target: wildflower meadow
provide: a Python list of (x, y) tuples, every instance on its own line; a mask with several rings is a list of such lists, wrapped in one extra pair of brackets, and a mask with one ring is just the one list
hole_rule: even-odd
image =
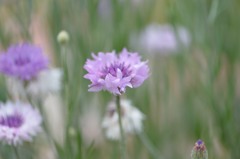
[(240, 27), (240, 1), (232, 0), (128, 0), (0, 0), (0, 159), (240, 159)]

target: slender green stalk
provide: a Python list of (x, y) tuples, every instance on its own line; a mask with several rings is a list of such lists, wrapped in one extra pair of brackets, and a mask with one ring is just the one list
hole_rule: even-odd
[(12, 146), (14, 152), (16, 157), (16, 159), (20, 159), (20, 155), (19, 154), (16, 146)]
[(69, 130), (71, 120), (70, 119), (71, 115), (70, 112), (71, 107), (69, 107), (69, 101), (70, 95), (69, 97), (70, 91), (69, 89), (70, 85), (70, 79), (69, 62), (67, 52), (67, 48), (66, 44), (62, 44), (60, 45), (61, 55), (61, 63), (64, 73), (64, 79), (63, 83), (64, 89), (63, 96), (64, 94), (64, 102), (65, 106), (68, 106), (67, 115), (67, 129), (66, 129), (68, 132), (68, 128)]
[[(68, 130), (69, 130), (71, 123), (71, 119), (70, 119), (72, 115), (71, 113), (72, 108), (70, 106), (70, 94), (69, 96), (70, 92), (69, 89), (70, 85), (69, 70), (69, 65), (68, 60), (67, 49), (66, 44), (61, 44), (60, 48), (61, 52), (61, 63), (64, 73), (64, 80), (63, 82), (64, 90), (63, 94), (64, 98), (64, 105), (67, 106), (67, 110), (66, 117), (67, 120), (66, 125), (66, 134), (68, 134)], [(67, 136), (66, 135), (68, 141), (69, 140), (70, 140), (68, 135)]]
[(218, 14), (219, 4), (219, 0), (213, 0), (211, 5), (210, 10), (208, 17), (207, 21), (208, 19), (208, 23), (209, 21), (212, 25), (215, 20)]
[[(72, 73), (71, 67), (72, 69), (71, 63), (72, 59), (71, 58), (69, 53), (68, 55), (68, 47), (67, 43), (69, 42), (69, 36), (68, 38), (63, 41), (65, 42), (62, 42), (58, 41), (60, 45), (61, 57), (61, 65), (64, 73), (63, 77), (63, 94), (64, 106), (66, 106), (67, 107), (66, 112), (66, 116), (65, 135), (65, 143), (67, 148), (66, 149), (66, 155), (68, 158), (72, 158), (74, 155), (72, 149), (72, 140), (70, 135), (69, 134), (69, 130), (72, 126), (73, 120), (73, 115), (74, 111), (71, 100), (70, 93), (71, 84), (72, 80), (72, 76), (71, 71)], [(82, 152), (81, 141), (81, 139), (80, 139), (78, 143), (78, 147), (80, 150), (80, 152)], [(82, 157), (85, 154), (81, 153), (79, 155), (77, 155)], [(79, 133), (79, 138), (81, 138), (81, 135)]]
[(39, 109), (42, 116), (44, 120), (42, 122), (43, 127), (44, 131), (43, 132), (45, 135), (49, 143), (53, 150), (54, 153), (58, 158), (59, 156), (55, 143), (54, 139), (53, 139), (50, 131), (48, 126), (46, 122), (47, 120), (47, 115), (43, 108), (43, 106), (41, 102), (42, 101), (37, 100), (34, 105), (38, 106)]
[(119, 115), (118, 121), (120, 129), (121, 138), (120, 142), (121, 146), (120, 144), (121, 148), (120, 146), (121, 150), (121, 158), (123, 159), (127, 159), (127, 155), (126, 148), (125, 139), (122, 123), (122, 117), (121, 119), (122, 115), (121, 106), (120, 100), (120, 96), (116, 96), (116, 102), (118, 117)]

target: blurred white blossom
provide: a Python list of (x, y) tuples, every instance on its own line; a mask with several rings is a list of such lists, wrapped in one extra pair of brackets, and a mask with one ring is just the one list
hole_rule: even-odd
[(7, 144), (16, 146), (26, 141), (30, 143), (33, 139), (33, 137), (37, 135), (42, 129), (41, 130), (42, 117), (37, 108), (33, 108), (30, 104), (26, 103), (18, 102), (14, 103), (10, 101), (6, 103), (0, 103), (0, 142), (2, 142)]
[(54, 68), (52, 69), (48, 69), (40, 72), (35, 78), (31, 80), (26, 82), (26, 81), (19, 80), (15, 78), (7, 78), (7, 82), (8, 90), (13, 97), (13, 98), (18, 99), (22, 97), (23, 96), (30, 96), (36, 98), (43, 98), (50, 94), (51, 93), (56, 93), (60, 91), (61, 89), (61, 83), (62, 73), (63, 73), (61, 69)]
[(130, 37), (130, 42), (133, 47), (139, 48), (145, 52), (154, 53), (158, 52), (164, 54), (178, 51), (181, 47), (185, 47), (185, 48), (190, 46), (191, 40), (190, 34), (186, 28), (182, 27), (175, 27), (167, 24), (163, 25), (157, 24), (152, 24), (148, 26), (138, 35), (134, 34)]
[(55, 69), (49, 69), (41, 72), (36, 79), (30, 82), (27, 88), (27, 92), (30, 94), (37, 96), (38, 95), (43, 96), (48, 93), (55, 93), (60, 91), (61, 89), (61, 79), (63, 72), (62, 73), (61, 69), (53, 68)]
[[(145, 117), (143, 113), (139, 111), (136, 107), (133, 106), (130, 100), (121, 100), (122, 123), (123, 129), (126, 134), (132, 134), (136, 133), (141, 132), (142, 128), (142, 121), (143, 121)], [(102, 126), (105, 130), (105, 134), (107, 138), (114, 140), (119, 140), (120, 138), (120, 130), (118, 122), (118, 115), (116, 107), (116, 105), (114, 102), (110, 102), (108, 106), (107, 111), (103, 120), (102, 125)]]

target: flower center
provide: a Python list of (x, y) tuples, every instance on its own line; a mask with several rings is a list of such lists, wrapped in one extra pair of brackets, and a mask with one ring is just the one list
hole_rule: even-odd
[(30, 59), (25, 57), (26, 58), (22, 57), (20, 57), (14, 60), (15, 64), (19, 66), (23, 66), (30, 62)]
[(122, 74), (122, 78), (126, 77), (130, 75), (132, 71), (130, 67), (130, 65), (126, 65), (124, 62), (122, 63), (115, 62), (113, 63), (109, 66), (104, 67), (102, 71), (101, 71), (102, 73), (101, 78), (105, 78), (107, 74), (111, 74), (112, 76), (117, 77), (117, 70), (120, 70)]
[(22, 116), (19, 115), (19, 114), (15, 114), (13, 115), (9, 115), (5, 117), (1, 117), (0, 120), (0, 125), (7, 126), (11, 128), (18, 128), (23, 124), (23, 120)]
[(199, 145), (201, 145), (203, 143), (202, 140), (198, 140), (197, 143)]

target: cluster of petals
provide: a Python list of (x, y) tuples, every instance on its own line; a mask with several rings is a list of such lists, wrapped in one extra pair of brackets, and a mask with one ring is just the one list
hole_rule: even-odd
[(12, 145), (17, 145), (27, 141), (28, 142), (32, 141), (32, 139), (41, 129), (42, 118), (38, 110), (32, 107), (31, 105), (19, 102), (14, 103), (10, 102), (9, 102), (5, 104), (0, 104), (0, 141), (7, 144)]
[(98, 92), (96, 91), (106, 90), (116, 95), (119, 95), (125, 92), (126, 87), (134, 88), (138, 87), (148, 78), (149, 74), (149, 68), (146, 61), (141, 61), (141, 58), (138, 53), (134, 53), (130, 52), (126, 49), (124, 49), (118, 54), (111, 52), (104, 53), (102, 52), (98, 53), (98, 55), (92, 54), (93, 59), (88, 59), (83, 68), (88, 72), (84, 77), (92, 82), (89, 86), (89, 91)]
[(23, 43), (25, 44), (19, 44), (10, 46), (6, 53), (1, 54), (0, 59), (0, 73), (23, 80), (27, 80), (26, 81), (30, 80), (36, 76), (40, 71), (48, 67), (48, 60), (44, 55), (42, 52), (41, 48), (38, 47), (34, 45), (27, 43)]
[(0, 73), (6, 75), (7, 79), (7, 83), (8, 89), (11, 95), (15, 99), (19, 99), (24, 96), (28, 95), (33, 97), (46, 97), (50, 93), (60, 92), (61, 86), (61, 78), (63, 73), (61, 69), (53, 68), (48, 67), (49, 62), (47, 57), (45, 57), (43, 53), (41, 48), (32, 44), (26, 43), (22, 43), (24, 44), (19, 44), (10, 46), (6, 53), (0, 54)]

